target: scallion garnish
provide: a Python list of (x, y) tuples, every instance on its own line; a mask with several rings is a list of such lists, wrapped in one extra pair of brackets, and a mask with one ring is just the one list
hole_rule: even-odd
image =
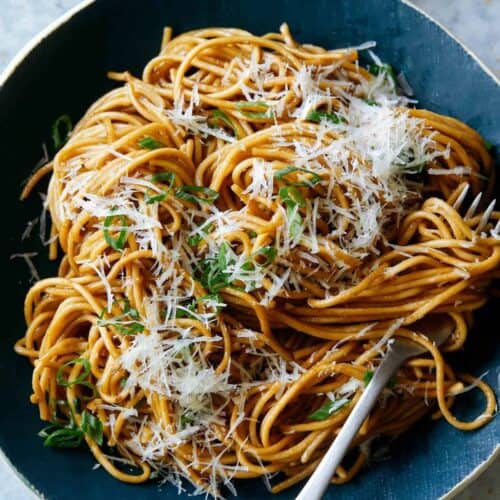
[(240, 138), (238, 136), (238, 131), (236, 127), (229, 117), (228, 117), (226, 113), (219, 109), (216, 109), (212, 111), (211, 117), (212, 121), (219, 122), (220, 122), (230, 127), (233, 131), (236, 138)]
[(311, 176), (310, 180), (303, 182), (293, 183), (293, 186), (297, 186), (310, 187), (321, 182), (322, 179), (321, 176), (316, 173), (306, 169), (293, 166), (288, 166), (275, 172), (274, 175), (277, 179), (283, 181), (286, 176), (294, 172), (302, 172), (307, 174)]
[(142, 139), (138, 141), (139, 144), (142, 148), (152, 150), (161, 148), (166, 146), (163, 143), (150, 136), (147, 136)]
[[(88, 359), (82, 358), (77, 358), (67, 362), (58, 368), (56, 375), (57, 384), (62, 386), (67, 387), (80, 384), (85, 381), (90, 372), (90, 363)], [(76, 365), (77, 364), (82, 364), (83, 369), (79, 376), (75, 379), (70, 381), (66, 379), (65, 380), (63, 375), (64, 369), (70, 366)]]
[(299, 190), (298, 190), (296, 186), (284, 186), (279, 189), (279, 195), (282, 200), (287, 207), (295, 208), (293, 207), (298, 206), (301, 208), (305, 208), (305, 201)]
[[(262, 101), (248, 102), (250, 101), (241, 101), (236, 104), (236, 108), (244, 114), (247, 118), (256, 119), (267, 119), (272, 118), (272, 111), (267, 104)], [(261, 111), (254, 111), (255, 108), (263, 110)]]
[(84, 410), (81, 417), (81, 427), (82, 431), (90, 437), (101, 447), (103, 443), (103, 427), (102, 423), (99, 418)]
[[(364, 385), (367, 386), (371, 381), (374, 375), (374, 371), (370, 370), (367, 370), (364, 375), (363, 378)], [(386, 385), (387, 388), (392, 389), (394, 388), (397, 382), (397, 380), (395, 377), (391, 377)]]
[(187, 415), (183, 414), (180, 418), (180, 423), (181, 429), (184, 429), (187, 425), (192, 423), (193, 421), (193, 419)]
[(486, 150), (491, 151), (493, 149), (494, 145), (494, 144), (489, 141), (485, 139), (483, 139), (484, 146)]
[[(113, 214), (107, 216), (104, 221), (104, 227), (103, 231), (105, 240), (112, 248), (118, 251), (122, 250), (126, 243), (128, 234), (127, 223), (125, 216), (121, 214)], [(115, 239), (111, 235), (109, 229), (113, 222), (115, 218), (119, 218), (121, 225), (119, 234)]]
[(200, 242), (204, 240), (204, 236), (206, 236), (212, 229), (212, 224), (204, 224), (204, 225), (200, 227), (199, 232), (200, 230), (202, 234), (197, 233), (192, 235), (187, 238), (187, 242), (190, 247), (196, 247)]
[[(90, 361), (84, 358), (77, 358), (67, 362), (58, 368), (56, 375), (56, 380), (57, 384), (63, 387), (68, 387), (76, 385), (84, 386), (92, 391), (91, 396), (80, 396), (86, 400), (94, 399), (97, 393), (95, 385), (86, 380), (90, 372)], [(73, 380), (65, 379), (64, 374), (65, 369), (76, 364), (81, 364), (83, 368), (78, 377)]]
[(385, 73), (392, 81), (396, 86), (397, 82), (397, 79), (395, 71), (393, 67), (388, 64), (384, 63), (379, 65), (377, 64), (371, 64), (368, 68), (368, 70), (372, 75), (377, 76), (382, 73)]
[(160, 172), (153, 175), (151, 179), (153, 183), (162, 182), (168, 182), (168, 187), (166, 191), (160, 193), (155, 195), (151, 195), (151, 190), (146, 191), (144, 198), (147, 204), (151, 204), (164, 201), (172, 189), (174, 182), (175, 182), (176, 174), (171, 172)]
[(378, 105), (376, 101), (372, 99), (367, 98), (363, 100), (365, 101), (364, 102), (369, 105), (372, 106), (376, 106)]
[(101, 446), (103, 443), (103, 427), (102, 423), (98, 418), (84, 410), (81, 415), (81, 427), (76, 426), (72, 416), (69, 423), (64, 425), (59, 423), (54, 423), (41, 430), (38, 435), (44, 439), (44, 446), (48, 447), (67, 448), (77, 448), (82, 443), (85, 433)]
[(326, 120), (334, 124), (339, 124), (346, 121), (345, 119), (335, 113), (330, 113), (328, 112), (315, 110), (308, 113), (306, 117), (306, 121), (307, 120), (320, 123), (322, 120)]
[(286, 207), (286, 211), (290, 234), (294, 240), (298, 239), (302, 233), (303, 227), (303, 220), (298, 208), (305, 208), (305, 201), (300, 192), (296, 186), (284, 186), (279, 189), (279, 194)]
[(66, 114), (61, 116), (56, 119), (52, 126), (52, 138), (55, 151), (57, 152), (67, 141), (73, 128), (72, 122), (70, 117)]
[(331, 400), (326, 403), (313, 413), (309, 415), (308, 419), (318, 421), (322, 421), (327, 419), (333, 414), (338, 411), (348, 403), (350, 403), (348, 399), (343, 398), (336, 400)]
[(63, 426), (60, 424), (52, 424), (42, 429), (38, 434), (40, 437), (44, 438), (44, 446), (48, 447), (67, 448), (77, 448), (82, 443), (84, 435), (81, 429), (73, 425), (71, 426)]
[(363, 378), (364, 385), (366, 386), (369, 384), (373, 377), (374, 373), (372, 370), (367, 370), (364, 375)]
[(391, 377), (386, 385), (387, 388), (393, 390), (397, 383), (397, 378), (394, 376), (392, 377)]
[(194, 278), (201, 283), (203, 287), (211, 293), (218, 293), (221, 289), (230, 285), (229, 278), (230, 278), (230, 274), (227, 269), (231, 263), (231, 259), (229, 253), (229, 245), (225, 241), (221, 246), (217, 258), (211, 257), (202, 259), (198, 264), (194, 273)]
[(219, 193), (216, 191), (206, 187), (193, 185), (185, 185), (175, 191), (175, 196), (180, 199), (196, 203), (213, 203), (219, 197)]
[(98, 320), (97, 323), (100, 326), (112, 325), (117, 331), (125, 335), (131, 335), (145, 331), (144, 330), (144, 325), (138, 321), (140, 318), (139, 312), (135, 309), (131, 307), (130, 302), (126, 299), (121, 299), (114, 302), (113, 305), (123, 303), (123, 307), (121, 313), (117, 316), (110, 319), (104, 319), (105, 314), (105, 310), (102, 311)]
[(273, 262), (277, 255), (277, 250), (275, 247), (271, 246), (265, 246), (260, 248), (255, 252), (254, 252), (253, 256), (263, 255), (265, 258), (264, 262), (260, 263), (259, 265), (264, 267), (269, 265)]

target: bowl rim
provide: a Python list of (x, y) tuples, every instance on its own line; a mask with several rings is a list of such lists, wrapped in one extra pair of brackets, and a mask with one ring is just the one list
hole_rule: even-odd
[[(33, 50), (61, 26), (66, 23), (86, 8), (94, 4), (98, 0), (83, 0), (65, 12), (32, 37), (15, 55), (0, 74), (0, 93), (4, 85)], [(410, 0), (396, 0), (414, 10), (434, 24), (465, 51), (493, 81), (500, 88), (500, 80), (479, 56), (462, 41), (459, 37), (443, 24), (420, 7), (416, 5)], [(460, 493), (488, 469), (500, 456), (500, 444), (496, 444), (488, 457), (446, 493), (440, 497), (440, 500), (450, 500)], [(10, 460), (0, 446), (0, 462), (4, 462), (10, 469), (33, 494), (42, 500), (46, 498)]]

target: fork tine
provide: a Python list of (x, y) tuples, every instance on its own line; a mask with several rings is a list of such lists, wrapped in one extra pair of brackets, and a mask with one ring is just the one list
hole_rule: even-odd
[(464, 217), (464, 221), (473, 217), (482, 197), (482, 192), (480, 192), (476, 197), (471, 204)]
[(462, 191), (455, 201), (453, 205), (453, 208), (458, 211), (460, 208), (469, 190), (470, 186), (467, 182)]
[(497, 223), (495, 227), (492, 232), (496, 234), (499, 234), (500, 232), (500, 218), (497, 222)]
[(495, 207), (496, 202), (495, 198), (489, 205), (483, 214), (483, 215), (477, 227), (476, 228), (476, 232), (480, 232), (487, 224)]

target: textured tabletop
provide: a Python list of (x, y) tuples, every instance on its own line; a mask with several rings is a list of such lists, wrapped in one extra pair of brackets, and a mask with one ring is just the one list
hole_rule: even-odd
[[(448, 28), (476, 53), (496, 75), (500, 75), (500, 0), (413, 0), (413, 2), (434, 17)], [(0, 0), (0, 73), (8, 62), (25, 43), (40, 30), (67, 10), (77, 4), (80, 0)], [(460, 500), (492, 499), (500, 497), (500, 459), (491, 468), (456, 498)], [(0, 499), (19, 500), (31, 500), (36, 498), (21, 482), (0, 457)]]

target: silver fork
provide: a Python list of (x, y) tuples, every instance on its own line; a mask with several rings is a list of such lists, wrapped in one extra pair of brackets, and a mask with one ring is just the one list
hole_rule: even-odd
[[(364, 392), (320, 463), (295, 500), (317, 500), (321, 499), (336, 469), (341, 462), (353, 440), (391, 377), (403, 363), (407, 359), (425, 352), (425, 348), (413, 341), (404, 338), (395, 338), (389, 346), (387, 352)], [(447, 315), (441, 314), (435, 314), (427, 317), (411, 326), (415, 331), (423, 334), (438, 346), (445, 342), (453, 331), (453, 323)]]
[[(478, 225), (475, 230), (478, 234), (488, 223), (491, 215), (494, 210), (496, 202), (496, 198), (490, 202), (490, 203), (484, 212)], [(474, 217), (477, 209), (482, 198), (483, 193), (481, 191), (474, 199), (465, 213), (464, 220), (470, 219)], [(453, 208), (458, 211), (459, 211), (463, 203), (470, 188), (470, 184), (466, 184), (454, 203)], [(494, 233), (500, 233), (500, 219), (493, 230)]]

